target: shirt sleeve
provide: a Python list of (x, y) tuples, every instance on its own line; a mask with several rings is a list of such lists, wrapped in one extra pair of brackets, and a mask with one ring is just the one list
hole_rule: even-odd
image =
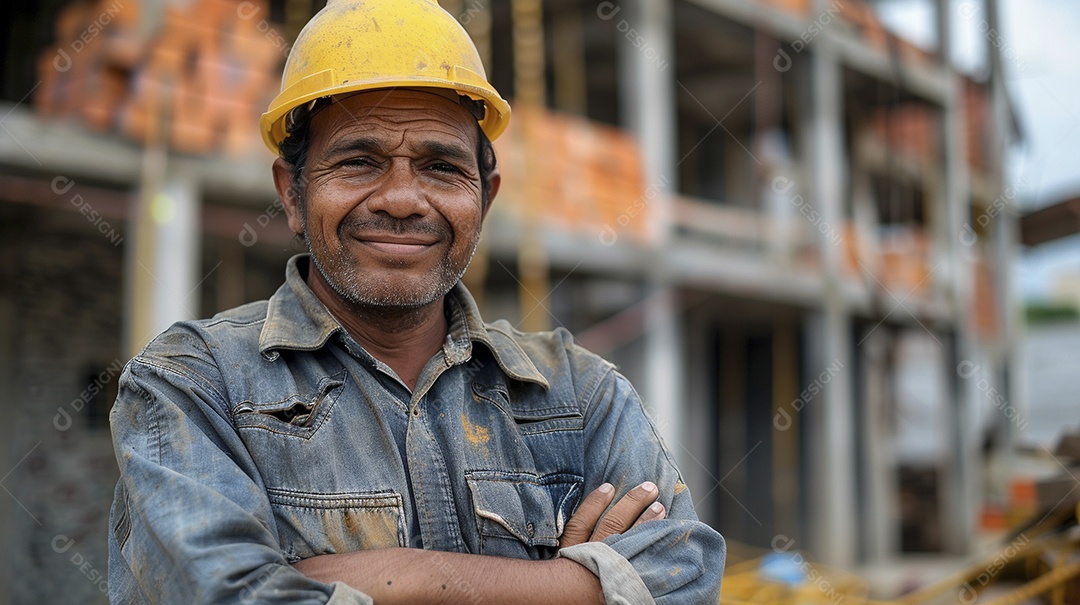
[(608, 603), (675, 605), (713, 604), (718, 603), (726, 553), (725, 542), (718, 532), (698, 520), (690, 494), (670, 454), (665, 447), (629, 381), (611, 369), (599, 382), (585, 415), (585, 445), (586, 473), (584, 493), (588, 493), (607, 480), (616, 487), (615, 503), (630, 490), (646, 480), (654, 482), (659, 487), (659, 500), (667, 509), (666, 519), (644, 523), (621, 534), (610, 536), (601, 542), (585, 543), (562, 549), (560, 555), (582, 564), (598, 575)]
[[(113, 505), (110, 542), (110, 589), (112, 602), (177, 603), (263, 603), (371, 605), (371, 598), (343, 584), (327, 585), (308, 578), (288, 564), (277, 542), (272, 511), (252, 461), (229, 419), (220, 386), (207, 376), (221, 376), (204, 345), (171, 347), (168, 354), (145, 355), (130, 362), (121, 377), (119, 396), (109, 416), (120, 476)], [(198, 337), (175, 327), (158, 339), (203, 343)]]

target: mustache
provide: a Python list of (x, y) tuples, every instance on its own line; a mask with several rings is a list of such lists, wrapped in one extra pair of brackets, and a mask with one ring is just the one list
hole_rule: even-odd
[(343, 238), (350, 233), (386, 233), (401, 236), (433, 236), (439, 239), (451, 239), (453, 234), (447, 226), (441, 223), (428, 221), (420, 217), (412, 217), (401, 219), (386, 215), (377, 214), (360, 218), (349, 218), (340, 223), (337, 230), (339, 238)]

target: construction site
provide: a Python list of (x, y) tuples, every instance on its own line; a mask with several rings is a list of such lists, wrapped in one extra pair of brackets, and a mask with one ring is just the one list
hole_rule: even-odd
[[(930, 1), (939, 48), (923, 48), (884, 26), (872, 1), (852, 0), (438, 0), (473, 37), (492, 84), (514, 107), (510, 130), (495, 142), (503, 183), (464, 281), (487, 319), (505, 318), (524, 331), (567, 327), (581, 345), (614, 362), (636, 387), (693, 493), (698, 515), (729, 542), (721, 603), (1080, 603), (1076, 481), (1080, 436), (1064, 437), (1043, 463), (1055, 470), (1035, 478), (1017, 474), (1017, 439), (1029, 422), (1017, 373), (1023, 318), (1009, 268), (1021, 247), (1017, 214), (1006, 210), (1020, 185), (1005, 160), (1024, 135), (1005, 81), (999, 45), (989, 43), (986, 73), (969, 73), (953, 64), (948, 50), (956, 19), (1000, 32), (996, 0), (978, 0), (975, 17), (945, 0)], [(118, 474), (107, 419), (124, 363), (176, 320), (204, 317), (273, 294), (284, 278), (285, 260), (307, 249), (287, 225), (256, 125), (280, 86), (281, 69), (300, 28), (326, 3), (315, 0), (53, 0), (0, 6), (0, 382), (6, 393), (0, 453), (0, 603), (107, 603), (108, 512)]]

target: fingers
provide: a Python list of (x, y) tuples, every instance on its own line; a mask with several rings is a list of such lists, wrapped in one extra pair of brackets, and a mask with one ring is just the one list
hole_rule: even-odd
[(622, 533), (631, 528), (646, 522), (666, 518), (666, 509), (657, 499), (659, 494), (657, 486), (651, 482), (647, 481), (627, 492), (605, 515), (604, 512), (614, 499), (615, 490), (611, 484), (605, 483), (586, 496), (576, 511), (567, 522), (559, 543), (560, 549), (590, 541), (599, 541), (611, 535)]
[(614, 487), (609, 483), (604, 483), (585, 497), (575, 512), (567, 522), (559, 543), (560, 549), (589, 541), (597, 523), (614, 497)]
[[(659, 494), (657, 486), (650, 481), (646, 481), (628, 492), (595, 525), (590, 541), (599, 541), (613, 534), (623, 533), (648, 513), (652, 516), (645, 520), (653, 520), (658, 513), (649, 508), (655, 501)], [(663, 511), (663, 505), (659, 508)]]
[(641, 524), (649, 521), (660, 520), (664, 519), (666, 516), (666, 509), (662, 503), (658, 501), (655, 501), (640, 515), (632, 527), (636, 527)]

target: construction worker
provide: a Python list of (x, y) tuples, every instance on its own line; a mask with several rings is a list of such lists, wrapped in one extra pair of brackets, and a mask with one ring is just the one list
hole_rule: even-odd
[(205, 320), (176, 323), (126, 366), (110, 423), (121, 473), (111, 514), (109, 590), (114, 603), (699, 603), (717, 603), (725, 553), (722, 536), (697, 520), (690, 494), (630, 384), (609, 363), (575, 345), (567, 332), (521, 333), (503, 320), (486, 325), (460, 279), (476, 247), (484, 218), (499, 189), (500, 177), (491, 141), (507, 127), (510, 108), (486, 80), (477, 52), (461, 26), (432, 0), (332, 0), (301, 32), (286, 63), (282, 88), (261, 120), (265, 142), (277, 155), (272, 174), (291, 228), (305, 239), (309, 252), (288, 261), (285, 282), (269, 301), (254, 302)]

